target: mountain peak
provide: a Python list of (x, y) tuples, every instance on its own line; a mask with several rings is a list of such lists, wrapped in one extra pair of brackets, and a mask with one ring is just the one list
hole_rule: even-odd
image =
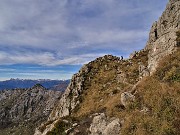
[(35, 84), (32, 88), (33, 89), (45, 90), (46, 88), (42, 85), (38, 83), (39, 84)]

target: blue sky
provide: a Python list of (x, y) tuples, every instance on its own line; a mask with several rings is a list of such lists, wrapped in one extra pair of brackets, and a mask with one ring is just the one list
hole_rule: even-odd
[(5, 80), (11, 78), (50, 79), (69, 79), (83, 64), (95, 59), (106, 54), (112, 54), (118, 56), (128, 57), (133, 51), (142, 49), (145, 45), (147, 41), (149, 31), (153, 22), (159, 18), (165, 8), (168, 0), (0, 0), (0, 80)]

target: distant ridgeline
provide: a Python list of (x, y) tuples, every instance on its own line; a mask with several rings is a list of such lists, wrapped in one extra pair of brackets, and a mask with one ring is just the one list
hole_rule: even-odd
[(1, 81), (0, 82), (0, 90), (10, 89), (21, 88), (29, 88), (35, 85), (36, 84), (40, 84), (44, 86), (44, 87), (48, 89), (55, 90), (64, 91), (67, 87), (70, 82), (70, 80), (58, 80), (42, 79), (37, 80), (23, 79), (9, 79), (11, 80)]

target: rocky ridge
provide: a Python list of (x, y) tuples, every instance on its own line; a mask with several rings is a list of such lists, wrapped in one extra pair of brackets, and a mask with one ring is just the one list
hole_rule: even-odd
[[(179, 108), (175, 106), (179, 103), (179, 99), (174, 99), (171, 97), (177, 97), (178, 93), (171, 93), (164, 88), (178, 91), (179, 82), (179, 66), (175, 59), (171, 60), (176, 62), (174, 67), (171, 72), (171, 66), (169, 69), (165, 69), (162, 75), (164, 76), (168, 70), (167, 76), (170, 76), (170, 79), (174, 81), (170, 84), (157, 79), (159, 76), (157, 74), (162, 71), (157, 71), (164, 57), (170, 56), (179, 58), (178, 32), (180, 28), (180, 0), (170, 0), (165, 10), (159, 20), (153, 24), (146, 47), (142, 50), (131, 55), (130, 59), (126, 60), (110, 55), (98, 58), (90, 63), (83, 66), (79, 72), (73, 76), (70, 84), (63, 95), (58, 104), (51, 113), (47, 122), (42, 124), (39, 128), (36, 129), (35, 135), (47, 135), (62, 134), (77, 135), (82, 134), (105, 135), (110, 134), (114, 135), (119, 134), (149, 134), (153, 133), (166, 134), (177, 134), (177, 129), (180, 129), (175, 123), (178, 123), (179, 119), (178, 115), (179, 113)], [(157, 122), (152, 124), (152, 119)], [(169, 117), (168, 113), (172, 114), (174, 115)], [(176, 117), (176, 119), (172, 120), (172, 116)], [(144, 121), (144, 125), (139, 124), (140, 120), (142, 124)], [(154, 101), (160, 102), (156, 105)], [(159, 123), (163, 121), (165, 125)], [(175, 128), (170, 126), (175, 125)], [(133, 116), (136, 115), (137, 119)], [(170, 121), (174, 121), (171, 124)], [(149, 92), (146, 91), (147, 88)], [(153, 99), (148, 99), (150, 97)]]
[[(101, 84), (101, 90), (105, 89), (106, 88), (111, 87), (112, 90), (108, 92), (110, 94), (109, 95), (113, 96), (116, 92), (117, 91), (121, 91), (122, 87), (132, 87), (140, 80), (139, 77), (139, 66), (147, 65), (146, 61), (147, 59), (147, 51), (142, 51), (136, 55), (133, 59), (128, 60), (124, 60), (114, 56), (110, 55), (106, 55), (103, 57), (98, 58), (90, 63), (83, 66), (79, 72), (73, 76), (70, 84), (63, 95), (56, 107), (54, 108), (49, 117), (48, 122), (42, 124), (36, 131), (35, 135), (45, 135), (47, 134), (54, 129), (54, 126), (61, 118), (66, 117), (72, 115), (76, 115), (75, 111), (78, 106), (81, 106), (83, 99), (84, 95), (85, 91), (89, 94), (90, 88), (86, 86), (91, 83), (95, 85), (99, 83), (100, 86)], [(121, 123), (119, 119), (114, 117), (114, 121), (110, 121), (111, 118), (107, 118), (105, 121), (105, 125), (103, 129), (108, 129), (104, 131), (107, 131), (109, 134), (109, 125), (113, 130), (116, 126), (120, 127)], [(92, 120), (97, 118), (93, 116), (90, 117), (92, 118), (85, 118), (84, 121), (85, 121), (86, 125), (90, 126), (90, 123), (94, 121)], [(92, 128), (96, 126), (91, 126), (93, 127), (89, 129), (87, 133), (95, 134), (94, 132), (96, 131)], [(79, 122), (81, 123), (78, 128), (79, 130), (83, 129), (84, 123)], [(96, 76), (97, 76), (101, 79), (102, 79), (102, 82), (96, 82), (99, 80), (95, 80)], [(106, 76), (108, 80), (103, 80), (100, 76)], [(100, 73), (104, 73), (105, 71), (107, 75), (103, 74), (99, 75)], [(112, 86), (113, 82), (115, 87), (113, 90)], [(127, 65), (131, 69), (127, 70)], [(109, 75), (113, 76), (110, 80)], [(125, 98), (124, 102), (128, 102)], [(141, 62), (141, 65), (136, 63)], [(42, 131), (42, 127), (44, 128), (43, 132), (40, 131)], [(91, 111), (92, 110), (87, 109), (87, 111)], [(90, 119), (89, 120), (88, 122), (85, 119)], [(117, 87), (117, 84), (119, 84), (119, 87)], [(102, 115), (105, 115), (103, 111)], [(71, 123), (72, 126), (75, 123)], [(81, 131), (79, 132), (84, 132), (85, 131)], [(77, 132), (78, 135), (80, 133), (78, 132)], [(116, 132), (116, 133), (120, 130), (114, 132)], [(102, 102), (103, 104), (103, 101), (99, 101)], [(96, 124), (95, 122), (94, 125)]]

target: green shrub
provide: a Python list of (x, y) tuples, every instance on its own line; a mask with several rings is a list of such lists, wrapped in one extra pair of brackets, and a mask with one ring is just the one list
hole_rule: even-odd
[(69, 128), (70, 126), (70, 124), (65, 122), (61, 120), (60, 120), (56, 122), (53, 129), (46, 134), (49, 135), (66, 135), (65, 130)]

